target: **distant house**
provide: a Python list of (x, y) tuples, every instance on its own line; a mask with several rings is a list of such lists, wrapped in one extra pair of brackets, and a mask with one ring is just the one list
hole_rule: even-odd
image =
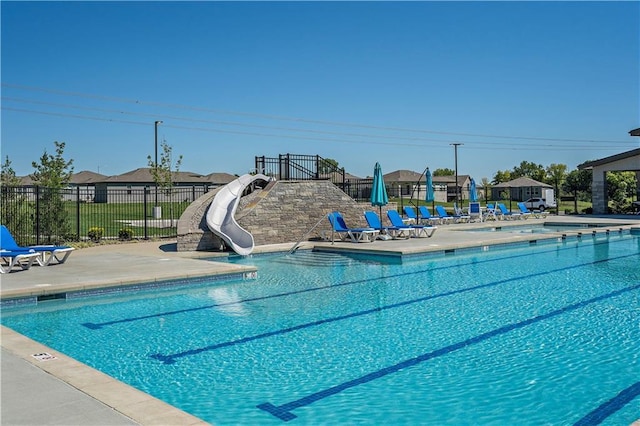
[(553, 189), (553, 186), (535, 180), (527, 177), (520, 177), (510, 181), (497, 184), (491, 187), (491, 200), (498, 200), (502, 199), (505, 191), (508, 199), (519, 201), (524, 201), (530, 198), (543, 196), (543, 189)]
[[(471, 181), (471, 177), (468, 175), (457, 175), (457, 185), (456, 183), (456, 175), (448, 175), (444, 176), (432, 176), (434, 187), (446, 190), (446, 199), (448, 202), (452, 202), (456, 200), (456, 190), (461, 201), (469, 200), (469, 196)], [(478, 191), (478, 196), (482, 195)]]
[[(123, 190), (125, 195), (131, 195), (134, 190), (146, 189), (155, 199), (156, 193), (156, 185), (151, 172), (152, 168), (140, 168), (118, 175), (112, 176), (95, 183), (95, 202), (107, 202), (107, 196), (115, 190)], [(212, 173), (208, 175), (202, 175), (191, 172), (174, 172), (173, 186), (177, 188), (183, 187), (191, 187), (196, 196), (202, 195), (210, 190), (227, 184), (236, 179), (236, 176), (226, 173)], [(162, 190), (158, 189), (157, 193), (158, 201), (168, 201)]]

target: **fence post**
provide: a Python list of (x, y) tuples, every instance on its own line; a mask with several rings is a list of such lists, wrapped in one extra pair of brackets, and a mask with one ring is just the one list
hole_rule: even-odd
[(35, 213), (36, 221), (36, 230), (35, 228), (36, 236), (36, 245), (40, 245), (40, 186), (36, 184), (35, 190), (36, 188), (36, 215)]
[(78, 185), (76, 188), (76, 229), (77, 241), (80, 241), (80, 188)]
[(143, 208), (144, 228), (144, 239), (148, 241), (148, 228), (147, 207), (148, 209), (147, 202), (147, 191), (148, 187), (144, 187), (143, 192)]

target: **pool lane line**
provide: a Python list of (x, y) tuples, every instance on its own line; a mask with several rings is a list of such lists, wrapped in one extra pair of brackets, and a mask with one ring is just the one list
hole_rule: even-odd
[[(449, 266), (437, 267), (430, 269), (423, 269), (416, 271), (379, 277), (375, 277), (341, 283), (327, 285), (300, 290), (270, 295), (244, 299), (238, 301), (201, 306), (179, 310), (121, 319), (99, 323), (85, 322), (80, 325), (93, 330), (98, 330), (105, 326), (114, 325), (142, 320), (203, 310), (219, 307), (231, 306), (236, 305), (275, 298), (284, 297), (310, 292), (326, 290), (346, 286), (366, 283), (384, 279), (404, 277), (421, 274), (425, 272), (430, 272), (449, 269), (449, 268), (490, 263), (500, 261), (507, 259), (514, 259), (531, 256), (530, 252), (501, 258), (488, 259)], [(556, 252), (560, 249), (557, 248), (553, 250), (546, 250), (534, 254), (542, 254)], [(572, 250), (576, 247), (565, 247), (560, 250)], [(610, 242), (593, 242), (594, 246)]]
[(300, 324), (286, 328), (267, 332), (234, 340), (214, 344), (177, 353), (167, 355), (158, 353), (149, 355), (152, 358), (167, 364), (171, 364), (175, 363), (177, 359), (223, 348), (238, 345), (265, 338), (271, 337), (343, 320), (378, 313), (381, 311), (388, 310), (449, 296), (460, 294), (496, 286), (510, 282), (537, 277), (599, 263), (603, 263), (613, 259), (617, 259), (636, 256), (637, 255), (633, 254), (618, 257), (560, 268), (553, 270), (549, 270), (523, 276), (514, 277), (479, 285), (421, 297), (396, 303), (334, 317), (327, 318), (307, 323)]
[(640, 382), (637, 382), (618, 393), (615, 397), (604, 403), (575, 423), (574, 426), (593, 426), (601, 424), (606, 419), (613, 414), (618, 411), (634, 399), (640, 394)]
[[(401, 370), (415, 366), (421, 363), (482, 342), (489, 339), (532, 324), (549, 319), (603, 300), (618, 296), (625, 293), (640, 289), (640, 284), (612, 292), (558, 309), (545, 314), (536, 316), (522, 321), (506, 325), (457, 343), (438, 349), (381, 369), (306, 396), (302, 398), (277, 406), (269, 402), (262, 403), (255, 407), (267, 412), (284, 421), (290, 421), (297, 417), (292, 411), (328, 397), (332, 396), (350, 388), (355, 387), (397, 372)], [(613, 404), (613, 409), (620, 409), (617, 405)]]

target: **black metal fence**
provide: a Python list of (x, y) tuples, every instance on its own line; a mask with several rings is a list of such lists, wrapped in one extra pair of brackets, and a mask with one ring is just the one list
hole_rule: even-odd
[(257, 172), (282, 180), (329, 180), (338, 185), (345, 183), (345, 172), (344, 168), (337, 167), (333, 162), (316, 155), (280, 154), (277, 158), (273, 157), (255, 157), (255, 168)]
[(0, 220), (10, 231), (20, 245), (46, 244), (60, 244), (65, 242), (104, 239), (130, 239), (173, 238), (177, 237), (177, 222), (186, 208), (207, 190), (203, 187), (175, 187), (165, 194), (156, 207), (152, 188), (106, 189), (106, 202), (94, 202), (95, 187), (81, 187), (58, 189), (39, 187), (12, 187), (2, 186), (0, 193)]

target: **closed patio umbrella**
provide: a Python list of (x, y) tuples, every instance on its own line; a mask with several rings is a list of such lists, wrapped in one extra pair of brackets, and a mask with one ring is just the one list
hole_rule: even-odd
[(433, 210), (433, 206), (435, 199), (433, 185), (431, 172), (430, 171), (428, 167), (425, 173), (426, 181), (425, 186), (426, 184), (426, 194), (425, 201), (427, 202), (431, 202), (432, 204), (432, 212)]
[(377, 161), (374, 168), (373, 181), (371, 195), (371, 206), (379, 206), (380, 217), (382, 223), (382, 217), (381, 210), (382, 206), (387, 205), (389, 201), (387, 192), (380, 164)]
[(470, 202), (477, 202), (478, 200), (477, 190), (475, 181), (472, 177), (470, 180), (469, 198)]

